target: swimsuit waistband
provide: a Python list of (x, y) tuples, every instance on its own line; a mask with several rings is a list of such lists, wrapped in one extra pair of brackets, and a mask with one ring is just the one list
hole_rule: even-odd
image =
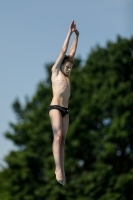
[(68, 107), (63, 107), (59, 105), (50, 105), (50, 107), (53, 106), (55, 106), (63, 108), (68, 109)]

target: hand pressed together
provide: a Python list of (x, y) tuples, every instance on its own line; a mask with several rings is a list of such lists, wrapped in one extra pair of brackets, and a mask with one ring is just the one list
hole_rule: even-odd
[(73, 20), (70, 25), (69, 28), (69, 30), (72, 34), (74, 31), (76, 35), (79, 36), (79, 31), (77, 30), (75, 21)]

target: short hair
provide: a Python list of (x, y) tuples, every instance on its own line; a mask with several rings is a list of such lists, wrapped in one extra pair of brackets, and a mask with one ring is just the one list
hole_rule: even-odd
[(63, 64), (67, 61), (71, 62), (73, 65), (73, 59), (70, 59), (72, 58), (68, 55), (65, 55), (62, 61), (62, 65)]

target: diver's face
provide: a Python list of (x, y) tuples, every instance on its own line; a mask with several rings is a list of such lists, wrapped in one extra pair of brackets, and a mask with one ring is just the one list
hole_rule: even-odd
[(73, 64), (72, 62), (68, 61), (66, 61), (62, 66), (61, 68), (63, 73), (64, 73), (65, 76), (69, 76), (71, 72)]

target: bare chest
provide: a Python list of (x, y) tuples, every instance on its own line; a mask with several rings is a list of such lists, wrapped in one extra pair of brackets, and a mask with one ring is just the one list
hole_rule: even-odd
[(52, 78), (52, 83), (53, 89), (57, 89), (56, 90), (58, 89), (59, 91), (66, 92), (70, 92), (70, 79), (62, 74), (60, 74), (57, 76), (58, 77)]

